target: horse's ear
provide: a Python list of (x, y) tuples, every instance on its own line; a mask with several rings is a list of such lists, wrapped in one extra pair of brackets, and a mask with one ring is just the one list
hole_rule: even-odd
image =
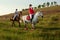
[(22, 15), (22, 11), (20, 11), (20, 15)]
[(22, 11), (19, 12), (22, 13)]

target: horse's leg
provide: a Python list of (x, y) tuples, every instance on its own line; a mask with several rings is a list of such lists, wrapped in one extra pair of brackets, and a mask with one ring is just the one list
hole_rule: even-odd
[(24, 23), (25, 27), (25, 30), (28, 30), (27, 25), (27, 23)]
[(33, 23), (32, 24), (32, 29), (35, 29), (35, 27)]
[(12, 27), (13, 25), (13, 20), (12, 22)]
[(19, 25), (20, 28), (20, 21), (18, 21)]
[(12, 26), (15, 26), (14, 21), (12, 21)]

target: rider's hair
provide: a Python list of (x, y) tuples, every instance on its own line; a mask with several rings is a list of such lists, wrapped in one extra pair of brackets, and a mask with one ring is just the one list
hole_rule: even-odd
[(17, 8), (16, 10), (18, 10)]
[(29, 6), (32, 6), (32, 4), (29, 4)]

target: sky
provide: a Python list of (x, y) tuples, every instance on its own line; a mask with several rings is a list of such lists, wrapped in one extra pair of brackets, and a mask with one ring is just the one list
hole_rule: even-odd
[(29, 4), (32, 4), (34, 8), (35, 7), (36, 7), (40, 4), (46, 3), (47, 2), (51, 2), (56, 1), (60, 6), (60, 0), (0, 0), (0, 16), (3, 15), (9, 14), (10, 13), (14, 13), (16, 8), (17, 9), (19, 10), (17, 11), (21, 11), (21, 10), (29, 7)]

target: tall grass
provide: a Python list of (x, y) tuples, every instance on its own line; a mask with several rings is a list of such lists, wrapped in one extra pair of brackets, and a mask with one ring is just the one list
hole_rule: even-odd
[[(21, 27), (18, 27), (18, 23), (16, 21), (15, 25), (16, 24), (13, 28), (11, 25), (11, 24), (10, 20), (5, 18), (6, 19), (0, 18), (0, 40), (60, 40), (60, 12), (53, 13), (52, 11), (52, 14), (44, 15), (43, 20), (40, 16), (38, 20), (40, 21), (35, 25), (36, 30), (35, 28), (35, 30), (31, 30), (31, 24), (29, 24), (27, 25), (28, 29), (29, 30), (24, 30), (24, 24), (22, 22)], [(55, 11), (57, 8), (56, 9), (53, 8)], [(43, 8), (46, 10), (47, 10), (47, 9)], [(39, 8), (38, 10), (40, 10)], [(51, 8), (52, 10), (52, 7)], [(42, 8), (42, 10), (43, 10), (43, 9)], [(49, 10), (50, 9), (48, 9), (48, 10)], [(24, 13), (24, 12), (23, 11), (23, 13)], [(26, 12), (25, 11), (25, 13), (26, 13)]]
[(39, 18), (39, 22), (35, 25), (36, 29), (32, 31), (31, 29), (31, 25), (30, 27), (31, 24), (28, 24), (28, 26), (29, 30), (24, 30), (24, 24), (22, 22), (21, 27), (18, 27), (18, 23), (14, 23), (17, 25), (14, 27), (11, 26), (11, 22), (9, 20), (1, 21), (0, 22), (0, 40), (60, 40), (60, 29), (57, 28), (60, 28), (60, 15), (58, 13), (57, 15), (55, 14), (53, 15), (49, 16), (51, 15), (45, 15), (43, 19), (41, 18)]

